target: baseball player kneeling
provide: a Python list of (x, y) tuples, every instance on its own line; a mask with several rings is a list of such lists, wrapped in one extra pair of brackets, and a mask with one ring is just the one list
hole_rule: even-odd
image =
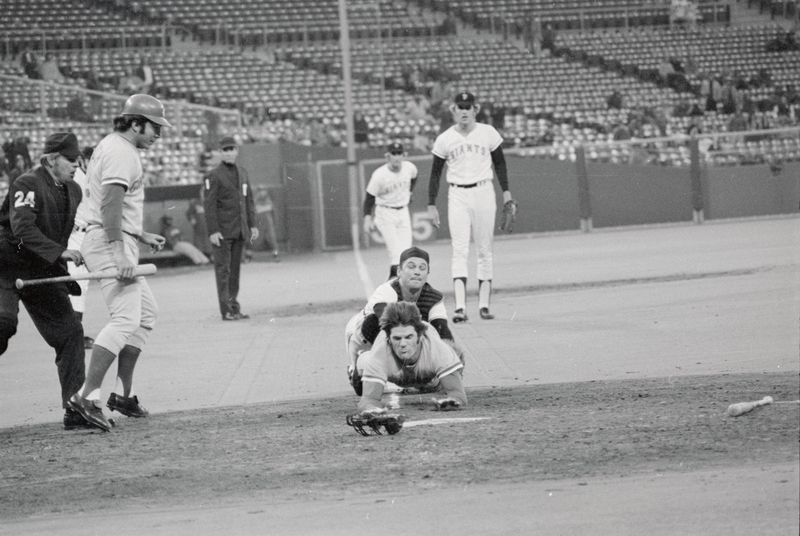
[(386, 409), (380, 399), (388, 381), (405, 388), (427, 386), (434, 382), (438, 382), (441, 397), (433, 399), (433, 404), (440, 410), (458, 409), (466, 406), (467, 399), (462, 380), (463, 364), (451, 346), (442, 341), (435, 329), (421, 319), (420, 311), (415, 304), (406, 302), (388, 303), (380, 319), (381, 332), (376, 339), (371, 351), (361, 355), (357, 364), (363, 385), (363, 392), (357, 410), (362, 413)]

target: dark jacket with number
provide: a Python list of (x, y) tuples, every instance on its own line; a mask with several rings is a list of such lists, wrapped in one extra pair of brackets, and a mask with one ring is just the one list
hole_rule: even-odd
[(207, 229), (209, 236), (219, 231), (225, 239), (234, 239), (242, 237), (246, 240), (250, 238), (250, 228), (257, 227), (255, 205), (247, 172), (242, 166), (227, 164), (223, 162), (207, 175), (204, 182), (204, 204)]
[(67, 214), (62, 213), (63, 207), (58, 189), (62, 188), (44, 167), (39, 167), (18, 177), (10, 186), (9, 192), (0, 209), (0, 274), (23, 278), (49, 277), (67, 274), (66, 263), (60, 256), (67, 248), (68, 240), (73, 229), (76, 212), (82, 197), (81, 187), (75, 182), (67, 182)]

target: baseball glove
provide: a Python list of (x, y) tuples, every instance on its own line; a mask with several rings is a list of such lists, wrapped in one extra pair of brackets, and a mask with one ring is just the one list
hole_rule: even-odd
[(347, 424), (354, 428), (360, 434), (364, 436), (377, 435), (383, 435), (384, 432), (390, 435), (394, 435), (400, 431), (405, 420), (405, 416), (398, 414), (364, 412), (359, 414), (349, 415), (346, 419)]
[(517, 212), (517, 204), (515, 200), (510, 200), (505, 202), (503, 206), (502, 221), (501, 219), (500, 229), (505, 232), (510, 233), (514, 230), (513, 229), (514, 223)]
[(448, 411), (457, 410), (461, 408), (461, 403), (451, 397), (448, 397), (439, 399), (433, 398), (431, 399), (434, 409), (441, 411)]

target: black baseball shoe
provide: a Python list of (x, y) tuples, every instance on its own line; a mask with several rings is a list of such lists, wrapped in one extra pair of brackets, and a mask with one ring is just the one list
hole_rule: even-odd
[(107, 407), (112, 411), (116, 411), (129, 417), (142, 418), (150, 414), (144, 407), (140, 405), (137, 396), (129, 397), (125, 397), (112, 392), (107, 402)]
[(105, 417), (102, 410), (100, 400), (90, 400), (82, 397), (77, 393), (67, 401), (69, 408), (78, 413), (87, 421), (91, 424), (105, 431), (110, 431), (112, 425)]
[(352, 388), (353, 386), (354, 391), (357, 396), (362, 396), (363, 390), (363, 386), (362, 379), (356, 367), (352, 371), (348, 371), (350, 377), (350, 381)]
[(236, 316), (238, 320), (249, 319), (250, 317), (249, 315), (239, 312), (238, 312), (234, 314)]
[(466, 314), (463, 309), (456, 309), (453, 316), (453, 321), (454, 323), (458, 323), (467, 322), (468, 319)]
[(222, 315), (222, 320), (225, 321), (237, 321), (241, 318), (238, 314), (234, 313), (227, 312)]
[(488, 307), (484, 307), (480, 309), (480, 317), (485, 320), (495, 319), (494, 318), (496, 317), (494, 315), (490, 313)]
[[(71, 409), (66, 409), (63, 421), (64, 430), (89, 429), (99, 429), (99, 427), (89, 422), (79, 413)], [(109, 418), (108, 421), (111, 426), (114, 427), (115, 423), (113, 419)]]

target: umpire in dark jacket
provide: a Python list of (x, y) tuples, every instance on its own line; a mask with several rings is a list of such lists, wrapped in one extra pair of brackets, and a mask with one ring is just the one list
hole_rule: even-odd
[[(82, 197), (81, 187), (72, 180), (81, 154), (76, 136), (70, 133), (56, 133), (47, 138), (40, 166), (18, 177), (12, 184), (0, 210), (0, 356), (7, 350), (9, 340), (16, 332), (18, 323), (19, 301), (23, 303), (40, 334), (56, 352), (56, 361), (61, 387), (62, 407), (67, 409), (67, 401), (83, 384), (85, 377), (85, 356), (82, 325), (75, 315), (69, 297), (70, 293), (80, 295), (80, 288), (76, 282), (27, 286), (20, 289), (15, 288), (15, 279), (34, 279), (69, 275), (66, 265), (68, 260), (80, 265), (83, 261), (80, 251), (67, 249), (68, 240), (73, 229), (76, 212)], [(91, 426), (81, 417), (68, 409), (64, 418), (64, 425), (67, 429)]]
[(238, 145), (232, 137), (224, 137), (220, 143), (222, 162), (207, 175), (204, 182), (204, 206), (209, 238), (212, 245), (219, 305), (223, 321), (246, 319), (248, 315), (242, 313), (238, 301), (240, 270), (245, 240), (255, 241), (259, 234), (256, 219), (255, 205), (246, 170), (235, 163), (238, 153)]

